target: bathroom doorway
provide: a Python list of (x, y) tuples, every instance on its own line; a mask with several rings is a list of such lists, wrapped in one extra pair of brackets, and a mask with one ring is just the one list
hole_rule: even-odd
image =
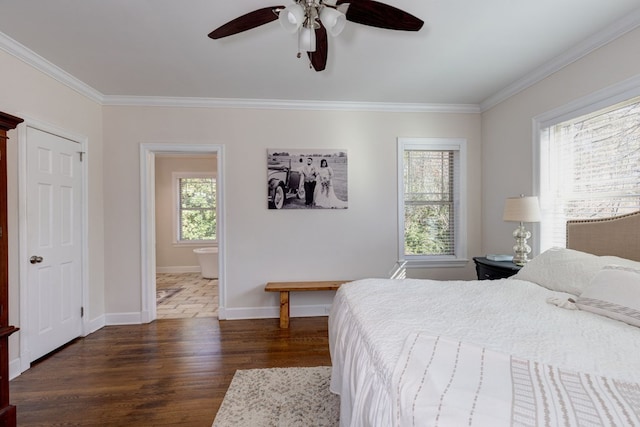
[(156, 305), (157, 319), (171, 319), (201, 317), (218, 317), (218, 279), (205, 279), (198, 273), (172, 273), (156, 272)]
[(217, 317), (218, 309), (218, 254), (216, 202), (217, 185), (217, 154), (190, 154), (160, 153), (155, 156), (156, 280), (156, 309), (157, 319), (168, 319), (198, 317)]
[[(201, 317), (220, 317), (224, 293), (224, 219), (222, 215), (223, 192), (222, 145), (191, 145), (141, 144), (142, 200), (142, 274), (143, 278), (142, 295), (142, 322), (149, 322), (155, 319)], [(181, 228), (184, 222), (187, 226)]]

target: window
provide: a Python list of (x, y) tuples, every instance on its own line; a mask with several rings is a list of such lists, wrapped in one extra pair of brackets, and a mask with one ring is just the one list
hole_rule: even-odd
[(466, 141), (458, 139), (422, 138), (402, 138), (398, 140), (399, 224), (399, 258), (408, 261), (410, 266), (463, 266), (466, 261), (466, 235), (465, 231), (466, 219), (464, 202), (466, 198), (464, 189), (466, 165)]
[(542, 217), (540, 228), (540, 251), (555, 246), (566, 246), (565, 224), (568, 219), (603, 218), (632, 212), (640, 209), (640, 96), (632, 99), (574, 118), (542, 127), (540, 131), (539, 151), (540, 163), (540, 198)]
[(210, 174), (173, 173), (176, 198), (176, 237), (178, 243), (212, 242), (216, 240), (216, 181), (214, 176)]

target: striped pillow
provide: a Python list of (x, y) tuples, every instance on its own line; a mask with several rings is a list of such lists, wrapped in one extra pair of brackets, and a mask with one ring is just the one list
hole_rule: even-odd
[(624, 322), (634, 326), (640, 327), (640, 270), (628, 267), (613, 265), (608, 265), (598, 272), (584, 292), (577, 298), (576, 304), (580, 309), (591, 312)]

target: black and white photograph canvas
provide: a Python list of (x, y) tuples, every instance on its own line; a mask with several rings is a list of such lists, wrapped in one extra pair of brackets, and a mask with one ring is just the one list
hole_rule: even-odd
[(267, 193), (269, 209), (346, 209), (348, 205), (348, 158), (346, 150), (332, 149), (267, 149)]

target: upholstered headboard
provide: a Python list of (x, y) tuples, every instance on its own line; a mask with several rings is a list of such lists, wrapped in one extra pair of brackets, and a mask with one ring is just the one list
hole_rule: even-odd
[(566, 228), (567, 235), (566, 244), (567, 248), (573, 249), (597, 255), (610, 255), (640, 261), (640, 212), (603, 219), (581, 220), (573, 220), (567, 221)]

